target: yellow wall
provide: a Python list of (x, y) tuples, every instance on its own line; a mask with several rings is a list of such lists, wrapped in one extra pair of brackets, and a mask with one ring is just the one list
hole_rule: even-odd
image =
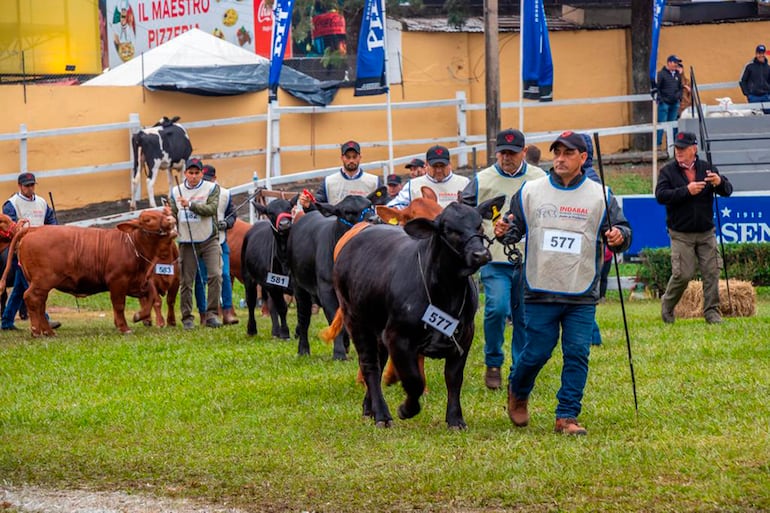
[[(183, 122), (266, 113), (266, 92), (231, 97), (209, 98), (180, 93), (143, 91), (140, 87), (78, 87), (28, 86), (26, 104), (21, 86), (1, 86), (0, 91), (0, 134), (17, 132), (21, 123), (34, 130), (129, 121), (129, 113), (139, 113), (142, 124), (152, 124), (162, 115), (180, 115)], [(404, 32), (402, 39), (404, 84), (392, 87), (393, 103), (452, 98), (462, 90), (470, 103), (484, 103), (484, 35)], [(628, 36), (625, 30), (558, 31), (550, 33), (555, 72), (554, 93), (556, 99), (598, 97), (628, 94), (630, 73)], [(700, 84), (737, 81), (745, 63), (753, 57), (753, 47), (764, 39), (770, 28), (770, 21), (691, 26), (664, 27), (661, 36), (658, 69), (667, 55), (675, 52), (687, 66), (694, 66)], [(285, 146), (337, 144), (351, 138), (363, 141), (387, 140), (387, 126), (384, 112), (319, 113), (308, 115), (284, 115), (281, 120), (281, 143)], [(112, 132), (57, 138), (34, 139), (29, 142), (29, 168), (32, 172), (81, 166), (112, 163), (130, 159), (128, 132)], [(629, 124), (629, 104), (604, 104), (595, 106), (565, 107), (542, 106), (525, 109), (524, 132), (595, 128)], [(54, 192), (57, 208), (71, 208), (98, 201), (127, 199), (129, 195), (129, 172), (121, 172), (41, 180), (40, 193)], [(245, 125), (189, 130), (195, 154), (203, 155), (248, 149), (264, 149), (266, 136), (264, 122)], [(456, 136), (454, 108), (433, 108), (429, 109), (393, 111), (394, 139), (419, 139)], [(518, 34), (500, 34), (501, 102), (518, 100)], [(264, 156), (215, 159), (221, 183), (231, 186), (248, 182), (255, 170), (264, 178)], [(337, 165), (340, 157), (336, 149), (303, 153), (289, 152), (281, 155), (283, 174)], [(18, 142), (0, 142), (0, 163), (6, 175), (16, 176), (19, 163)], [(339, 90), (334, 106), (385, 102), (385, 97), (353, 97), (351, 89)], [(702, 92), (703, 101), (713, 104), (716, 97), (731, 96), (736, 103), (745, 102), (736, 84), (734, 89)], [(485, 111), (475, 111), (470, 117), (468, 133), (481, 135), (485, 129)], [(613, 153), (628, 147), (628, 137), (603, 138), (602, 150)], [(387, 159), (387, 147), (363, 149), (364, 161)], [(502, 112), (502, 127), (518, 126), (518, 110), (509, 109)], [(396, 148), (396, 157), (426, 151), (425, 143)], [(15, 181), (0, 182), (0, 200), (16, 191)], [(305, 105), (285, 93), (279, 92), (280, 105)], [(168, 192), (164, 176), (156, 181), (156, 194)]]

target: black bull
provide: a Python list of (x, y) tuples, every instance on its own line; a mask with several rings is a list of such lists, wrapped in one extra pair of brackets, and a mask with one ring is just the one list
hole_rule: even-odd
[[(359, 363), (366, 385), (366, 393), (363, 404), (363, 415), (373, 416), (377, 426), (386, 427), (392, 425), (392, 417), (382, 393), (381, 374), (389, 353), (406, 393), (406, 399), (398, 408), (399, 418), (406, 419), (415, 416), (421, 409), (419, 399), (426, 385), (418, 367), (418, 354), (445, 359), (445, 378), (447, 389), (446, 422), (450, 428), (462, 429), (466, 427), (460, 403), (460, 394), (466, 360), (474, 335), (474, 317), (478, 304), (478, 293), (471, 275), (491, 258), (483, 237), (482, 218), (491, 219), (493, 205), (500, 209), (505, 198), (500, 196), (475, 208), (456, 203), (450, 204), (434, 221), (415, 219), (402, 228), (387, 225), (373, 226), (357, 234), (340, 251), (334, 266), (334, 285), (344, 316), (344, 321), (358, 353)], [(454, 318), (458, 321), (457, 328), (448, 336), (426, 324), (422, 317), (430, 305), (437, 307), (445, 319)]]

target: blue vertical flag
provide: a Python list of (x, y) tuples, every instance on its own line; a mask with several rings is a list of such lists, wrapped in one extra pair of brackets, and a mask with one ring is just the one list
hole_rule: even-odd
[(365, 96), (385, 94), (389, 88), (386, 82), (385, 55), (385, 23), (384, 10), (380, 0), (366, 0), (366, 4), (362, 19), (358, 43), (356, 78), (354, 96)]
[(527, 99), (537, 99), (543, 102), (553, 101), (553, 66), (548, 31), (543, 4), (542, 0), (524, 0), (524, 11), (520, 29), (522, 39), (523, 51), (522, 74), (524, 90), (523, 97)]
[(273, 28), (271, 50), (271, 59), (269, 75), (269, 83), (270, 99), (275, 99), (279, 83), (286, 45), (290, 44), (289, 37), (294, 0), (276, 0), (273, 16)]
[(650, 55), (649, 70), (651, 89), (655, 89), (656, 85), (657, 60), (659, 36), (665, 7), (666, 0), (654, 0), (653, 7), (653, 13), (651, 51)]

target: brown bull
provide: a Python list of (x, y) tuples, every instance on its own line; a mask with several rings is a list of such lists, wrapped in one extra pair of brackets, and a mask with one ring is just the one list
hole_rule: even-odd
[[(133, 321), (137, 322), (141, 320), (147, 326), (152, 326), (151, 314), (154, 310), (158, 327), (171, 326), (176, 326), (175, 307), (176, 298), (178, 294), (180, 282), (179, 250), (177, 244), (162, 244), (159, 248), (158, 255), (148, 267), (145, 278), (148, 289), (148, 294), (140, 298), (140, 311), (134, 314)], [(165, 294), (166, 298), (167, 308), (167, 316), (165, 320), (162, 311), (162, 298)]]
[(223, 279), (237, 279), (243, 284), (241, 255), (244, 238), (251, 227), (250, 224), (237, 218), (235, 223), (231, 229), (227, 231), (227, 241), (230, 251), (230, 271), (231, 277), (223, 277)]
[(161, 252), (167, 251), (177, 235), (175, 219), (166, 212), (154, 211), (143, 211), (137, 219), (119, 224), (115, 229), (87, 228), (68, 226), (48, 225), (31, 228), (14, 239), (14, 244), (18, 244), (17, 252), (19, 263), (29, 284), (24, 296), (29, 312), (32, 335), (55, 335), (45, 316), (46, 303), (50, 290), (55, 289), (80, 297), (109, 291), (113, 309), (115, 326), (123, 333), (130, 333), (125, 317), (125, 296), (140, 297), (148, 294), (147, 271)]

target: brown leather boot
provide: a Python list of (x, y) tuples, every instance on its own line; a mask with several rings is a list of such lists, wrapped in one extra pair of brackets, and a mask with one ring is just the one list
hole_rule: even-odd
[(570, 435), (587, 435), (587, 430), (581, 426), (579, 424), (575, 418), (557, 418), (555, 424), (554, 432)]
[(528, 399), (519, 399), (511, 390), (509, 385), (508, 390), (508, 415), (514, 425), (518, 427), (523, 427), (527, 426), (529, 422), (528, 403)]
[(502, 383), (501, 378), (500, 367), (487, 367), (485, 374), (485, 385), (488, 389), (495, 390), (499, 389)]
[(240, 323), (238, 318), (237, 320), (236, 314), (233, 308), (228, 308), (223, 311), (223, 324), (228, 325), (232, 325)]
[(203, 312), (199, 314), (200, 318), (200, 325), (204, 327), (207, 319), (207, 316), (206, 312)]

